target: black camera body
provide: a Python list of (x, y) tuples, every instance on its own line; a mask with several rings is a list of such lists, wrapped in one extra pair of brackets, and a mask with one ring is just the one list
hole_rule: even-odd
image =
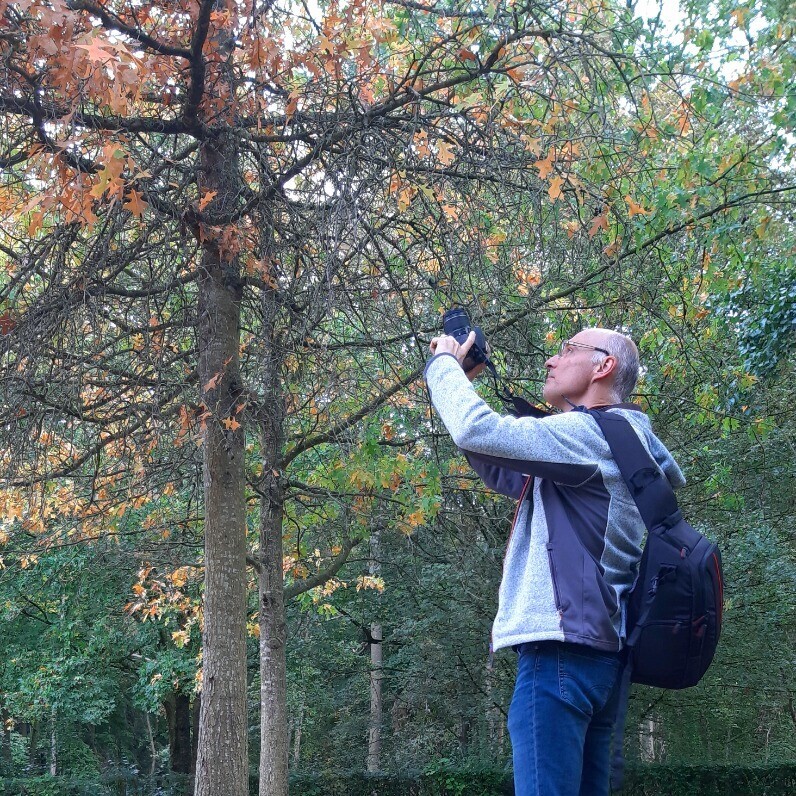
[(476, 338), (462, 365), (466, 373), (478, 365), (488, 361), (489, 347), (486, 341), (483, 331), (480, 327), (472, 327), (466, 311), (461, 308), (454, 308), (445, 312), (443, 316), (443, 329), (446, 335), (454, 337), (460, 344), (465, 342), (471, 331), (475, 331)]

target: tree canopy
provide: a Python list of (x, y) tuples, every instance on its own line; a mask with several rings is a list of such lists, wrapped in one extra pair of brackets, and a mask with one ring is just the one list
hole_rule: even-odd
[[(480, 748), (506, 754), (502, 715), (511, 662), (485, 669), (479, 641), (487, 632), (509, 506), (479, 488), (432, 418), (419, 374), (445, 308), (462, 304), (486, 331), (502, 373), (533, 398), (550, 347), (583, 324), (621, 328), (638, 340), (646, 370), (637, 394), (690, 475), (686, 508), (728, 551), (727, 643), (706, 687), (722, 694), (712, 715), (695, 708), (687, 728), (675, 733), (672, 716), (689, 706), (672, 695), (634, 701), (635, 722), (659, 740), (639, 742), (638, 755), (686, 749), (685, 735), (721, 718), (739, 731), (706, 755), (718, 761), (731, 748), (789, 756), (793, 690), (788, 649), (793, 630), (792, 420), (788, 402), (796, 312), (794, 215), (794, 11), (783, 1), (752, 4), (685, 2), (677, 36), (613, 0), (550, 0), (482, 3), (237, 1), (0, 0), (0, 305), (1, 573), (9, 632), (1, 674), (9, 756), (23, 736), (33, 763), (49, 731), (52, 755), (68, 726), (105, 727), (112, 736), (122, 723), (147, 741), (129, 752), (156, 770), (159, 732), (177, 773), (196, 771), (196, 793), (246, 793), (250, 760), (258, 761), (261, 794), (285, 794), (289, 762), (329, 766), (354, 742), (368, 753), (367, 665), (356, 649), (384, 632), (385, 766), (411, 768)], [(104, 676), (77, 699), (74, 690), (88, 671), (105, 666)]]

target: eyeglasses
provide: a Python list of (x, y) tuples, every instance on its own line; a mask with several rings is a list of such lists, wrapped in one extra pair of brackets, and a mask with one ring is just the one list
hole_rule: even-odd
[(610, 352), (603, 348), (568, 340), (570, 341), (563, 341), (558, 352), (558, 356), (563, 357), (573, 349), (578, 348), (588, 350), (595, 350), (607, 356), (611, 356)]

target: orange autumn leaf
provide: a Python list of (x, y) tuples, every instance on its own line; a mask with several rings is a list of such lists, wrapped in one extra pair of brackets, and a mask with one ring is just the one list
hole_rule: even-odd
[(144, 201), (142, 192), (131, 189), (128, 193), (128, 198), (124, 206), (135, 216), (140, 218), (148, 205), (146, 201)]
[(548, 193), (551, 200), (556, 201), (560, 198), (562, 191), (562, 187), (565, 181), (563, 177), (556, 175), (550, 182)]
[(591, 239), (597, 234), (600, 229), (608, 230), (607, 210), (594, 218), (590, 227), (588, 234)]
[(222, 421), (222, 424), (226, 429), (234, 432), (242, 426), (235, 418), (230, 416), (226, 418)]
[(554, 150), (551, 149), (544, 160), (539, 160), (534, 164), (536, 169), (538, 170), (540, 179), (546, 179), (552, 170), (555, 158)]
[(644, 208), (641, 204), (637, 202), (628, 194), (624, 198), (628, 206), (628, 212), (630, 217), (637, 215), (647, 215), (651, 212)]
[(206, 392), (212, 390), (216, 388), (223, 375), (221, 370), (205, 383), (203, 387), (203, 391)]
[(447, 166), (451, 164), (455, 159), (455, 155), (450, 144), (445, 141), (439, 141), (437, 144), (437, 159), (442, 165)]
[(205, 209), (215, 197), (217, 195), (217, 191), (209, 190), (203, 193), (200, 199), (199, 203), (199, 207), (200, 211), (204, 211)]

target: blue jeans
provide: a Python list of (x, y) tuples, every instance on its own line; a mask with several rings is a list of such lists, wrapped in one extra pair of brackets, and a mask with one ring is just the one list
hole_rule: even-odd
[(609, 792), (610, 758), (610, 741), (617, 714), (621, 665), (619, 653), (605, 652), (581, 645), (551, 641), (520, 645), (516, 685), (508, 716), (508, 726), (513, 749), (515, 796), (607, 796)]

